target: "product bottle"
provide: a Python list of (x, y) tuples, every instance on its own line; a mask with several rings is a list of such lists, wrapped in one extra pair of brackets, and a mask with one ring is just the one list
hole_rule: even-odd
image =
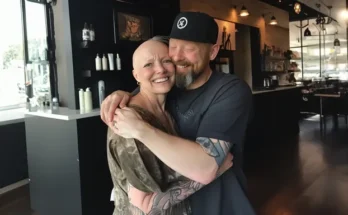
[(112, 71), (115, 69), (114, 64), (114, 57), (113, 53), (108, 53), (109, 68), (111, 72)]
[(97, 55), (95, 61), (96, 67), (96, 71), (101, 71), (102, 69), (102, 61), (98, 54)]
[(90, 40), (90, 34), (87, 23), (86, 24), (85, 22), (84, 27), (82, 31), (82, 36), (84, 41), (86, 41)]
[(90, 37), (90, 41), (95, 41), (95, 31), (92, 24), (90, 26), (89, 33)]
[(85, 90), (81, 89), (79, 91), (79, 104), (80, 110), (84, 110), (85, 108), (84, 95), (84, 91)]
[(102, 67), (104, 71), (108, 70), (108, 63), (106, 55), (104, 53), (102, 60)]
[(59, 107), (59, 103), (57, 98), (55, 96), (52, 100), (52, 108), (53, 110), (57, 110)]
[(98, 90), (99, 98), (99, 102), (100, 108), (103, 101), (105, 98), (105, 84), (103, 80), (100, 80), (98, 83)]
[(118, 53), (117, 52), (116, 62), (117, 70), (121, 70), (121, 60)]
[(92, 94), (89, 87), (88, 87), (84, 93), (84, 97), (85, 109), (86, 112), (92, 111), (93, 107), (92, 102)]

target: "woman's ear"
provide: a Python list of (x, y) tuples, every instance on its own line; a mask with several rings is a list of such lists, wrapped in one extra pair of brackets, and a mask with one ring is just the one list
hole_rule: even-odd
[(132, 72), (133, 76), (137, 82), (139, 82), (138, 78), (138, 74), (133, 68)]

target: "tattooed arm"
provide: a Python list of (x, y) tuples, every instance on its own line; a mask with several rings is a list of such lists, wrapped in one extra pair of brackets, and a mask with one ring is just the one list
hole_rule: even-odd
[[(135, 206), (147, 214), (153, 215), (162, 214), (162, 210), (167, 210), (171, 208), (175, 205), (181, 202), (205, 186), (204, 184), (190, 180), (186, 180), (184, 181), (179, 181), (175, 183), (164, 192), (162, 193), (146, 193), (137, 189), (132, 186), (129, 187), (128, 194), (131, 204)], [(217, 178), (227, 170), (232, 167), (233, 163), (233, 156), (229, 153), (221, 165), (217, 174), (216, 177)]]

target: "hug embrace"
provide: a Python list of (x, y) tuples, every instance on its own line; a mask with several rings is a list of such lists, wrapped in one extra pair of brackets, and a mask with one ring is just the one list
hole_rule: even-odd
[(109, 126), (107, 142), (108, 163), (114, 187), (112, 191), (115, 206), (114, 215), (141, 215), (145, 214), (160, 215), (254, 215), (255, 213), (246, 195), (246, 179), (242, 169), (243, 144), (247, 127), (252, 115), (252, 94), (249, 86), (235, 75), (213, 71), (208, 63), (215, 58), (220, 50), (217, 43), (218, 27), (214, 19), (206, 14), (198, 12), (183, 12), (176, 17), (169, 37), (155, 37), (141, 44), (133, 54), (133, 75), (140, 87), (133, 93), (117, 91), (107, 97), (102, 103), (101, 114), (102, 120)]

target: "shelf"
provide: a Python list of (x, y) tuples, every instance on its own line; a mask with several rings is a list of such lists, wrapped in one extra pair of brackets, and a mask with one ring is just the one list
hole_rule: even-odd
[(288, 72), (282, 71), (262, 71), (263, 75), (283, 75), (287, 73)]
[(85, 49), (87, 49), (95, 47), (96, 42), (94, 41), (82, 41), (80, 44), (80, 48)]
[(122, 73), (122, 70), (112, 70), (114, 71), (109, 70), (103, 71), (105, 70), (100, 71), (92, 70), (84, 70), (82, 75), (87, 78), (95, 76), (99, 76), (114, 75)]
[(274, 61), (283, 61), (290, 60), (290, 59), (283, 57), (276, 57), (268, 56), (264, 56), (265, 60)]

